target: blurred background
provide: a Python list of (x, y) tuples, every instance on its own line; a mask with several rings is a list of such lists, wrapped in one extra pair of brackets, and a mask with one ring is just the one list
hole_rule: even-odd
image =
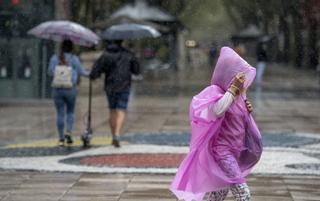
[[(320, 200), (320, 64), (320, 0), (38, 0), (0, 0), (0, 200), (28, 201), (45, 200), (122, 200), (174, 201), (174, 197), (168, 189), (176, 169), (188, 151), (190, 137), (189, 106), (191, 99), (209, 84), (221, 47), (230, 46), (258, 71), (258, 77), (248, 91), (248, 98), (254, 106), (253, 115), (262, 134), (264, 149), (261, 159), (248, 179), (254, 200)], [(102, 33), (114, 25), (133, 23), (152, 27), (159, 37), (124, 41), (123, 45), (135, 54), (141, 66), (141, 74), (133, 78), (126, 119), (121, 135), (121, 149), (116, 149), (110, 145), (112, 141), (109, 125), (109, 113), (103, 78), (92, 81), (92, 119), (91, 126), (93, 133), (90, 149), (83, 149), (81, 138), (89, 129), (89, 79), (82, 77), (77, 85), (78, 91), (74, 120), (73, 136), (74, 142), (72, 146), (59, 147), (55, 105), (52, 99), (52, 77), (48, 76), (48, 66), (51, 55), (59, 53), (61, 43), (29, 35), (28, 31), (41, 23), (53, 20), (66, 20), (78, 23), (102, 37)], [(92, 47), (75, 46), (74, 53), (79, 56), (81, 63), (89, 71), (105, 49), (106, 42), (102, 39)]]
[[(270, 61), (283, 63), (294, 66), (295, 68), (316, 70), (318, 64), (319, 50), (319, 13), (320, 5), (318, 0), (271, 1), (247, 0), (242, 1), (228, 0), (224, 1), (216, 0), (202, 0), (198, 1), (188, 0), (162, 0), (142, 0), (130, 1), (120, 0), (116, 1), (108, 0), (73, 0), (67, 1), (55, 0), (36, 1), (14, 0), (3, 0), (0, 6), (1, 64), (0, 76), (1, 98), (44, 98), (49, 96), (48, 83), (44, 66), (48, 64), (48, 55), (52, 54), (54, 42), (36, 39), (27, 35), (27, 31), (41, 22), (57, 19), (66, 19), (77, 22), (90, 28), (98, 33), (114, 24), (132, 22), (151, 25), (162, 33), (160, 39), (142, 40), (135, 44), (128, 42), (127, 46), (133, 48), (145, 65), (146, 70), (157, 68), (172, 68), (180, 70), (204, 64), (212, 58), (207, 58), (210, 54), (210, 49), (218, 49), (225, 44), (231, 46), (237, 43), (243, 44), (247, 51), (246, 57), (255, 57), (255, 47), (260, 36), (268, 36), (268, 54)], [(92, 51), (92, 49), (78, 49), (78, 53)], [(102, 43), (93, 50), (101, 50)], [(143, 11), (143, 15), (138, 14)]]
[[(42, 22), (52, 20), (69, 20), (82, 24), (99, 34), (112, 25), (126, 23), (137, 23), (151, 26), (161, 33), (160, 38), (125, 41), (124, 45), (132, 50), (138, 58), (143, 70), (141, 76), (135, 77), (128, 118), (125, 132), (151, 131), (188, 131), (189, 127), (187, 118), (188, 104), (192, 97), (208, 84), (221, 46), (228, 46), (239, 49), (245, 59), (254, 67), (258, 63), (256, 53), (259, 44), (263, 43), (268, 60), (263, 80), (260, 86), (253, 86), (250, 95), (256, 108), (255, 115), (262, 130), (269, 132), (285, 133), (306, 132), (316, 133), (320, 131), (319, 122), (319, 91), (320, 81), (319, 54), (320, 36), (319, 32), (320, 14), (320, 0), (273, 0), (267, 1), (257, 0), (83, 0), (0, 0), (0, 92), (0, 135), (1, 143), (50, 138), (56, 136), (54, 125), (54, 110), (51, 98), (50, 79), (47, 74), (48, 61), (51, 55), (58, 50), (59, 44), (48, 40), (43, 40), (27, 35), (27, 31)], [(93, 123), (96, 134), (104, 135), (109, 132), (107, 124), (108, 111), (101, 79), (93, 84)], [(87, 112), (88, 80), (84, 78), (80, 81), (76, 118), (76, 133), (81, 133), (85, 126), (83, 122)], [(90, 70), (94, 61), (99, 57), (104, 49), (104, 42), (103, 41), (91, 48), (77, 46), (76, 51), (85, 67)], [(148, 116), (159, 116), (158, 120), (153, 119)]]

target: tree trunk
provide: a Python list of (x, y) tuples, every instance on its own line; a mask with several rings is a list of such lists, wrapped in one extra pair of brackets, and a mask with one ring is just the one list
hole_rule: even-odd
[(284, 16), (280, 16), (280, 20), (279, 29), (281, 34), (283, 34), (283, 46), (280, 48), (283, 48), (279, 51), (281, 52), (280, 55), (281, 55), (279, 59), (284, 62), (287, 63), (288, 63), (289, 59), (291, 45), (290, 44), (290, 32), (288, 23)]
[(67, 0), (55, 0), (55, 19), (60, 20), (66, 20), (71, 19), (71, 2)]
[(302, 31), (303, 27), (302, 20), (302, 15), (298, 12), (299, 6), (297, 9), (293, 8), (292, 11), (293, 26), (294, 42), (294, 50), (293, 54), (295, 59), (294, 63), (297, 68), (301, 68), (303, 65), (304, 49)]
[(316, 68), (318, 64), (318, 58), (317, 41), (317, 24), (315, 23), (311, 23), (313, 24), (310, 24), (308, 32), (308, 64), (309, 68), (316, 69)]

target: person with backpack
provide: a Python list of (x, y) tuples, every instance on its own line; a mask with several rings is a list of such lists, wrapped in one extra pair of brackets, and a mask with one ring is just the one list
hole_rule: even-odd
[(95, 63), (92, 70), (90, 74), (90, 79), (94, 80), (98, 78), (103, 72), (105, 75), (105, 90), (109, 104), (110, 113), (109, 124), (111, 129), (112, 137), (112, 145), (117, 148), (121, 147), (119, 139), (122, 127), (124, 123), (130, 93), (131, 85), (131, 80), (132, 74), (138, 75), (140, 72), (140, 67), (136, 57), (128, 50), (121, 45), (123, 41), (118, 40), (116, 41), (109, 41), (105, 51)]
[[(89, 73), (81, 64), (78, 56), (77, 56), (72, 53), (73, 49), (73, 44), (71, 40), (64, 40), (62, 43), (59, 55), (53, 55), (50, 60), (48, 70), (48, 74), (53, 77), (52, 86), (52, 95), (54, 102), (57, 114), (56, 119), (56, 124), (59, 135), (59, 146), (64, 146), (65, 141), (69, 145), (73, 144), (72, 135), (71, 137), (73, 127), (74, 119), (74, 113), (76, 101), (77, 91), (77, 84), (80, 76), (88, 76)], [(65, 113), (66, 115), (66, 132), (65, 129)]]

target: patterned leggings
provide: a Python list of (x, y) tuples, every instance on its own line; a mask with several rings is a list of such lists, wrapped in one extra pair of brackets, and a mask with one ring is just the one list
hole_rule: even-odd
[[(230, 187), (230, 189), (232, 193), (235, 200), (236, 201), (249, 201), (250, 199), (250, 192), (247, 184), (245, 183), (241, 184), (236, 184)], [(226, 197), (228, 193), (229, 189), (229, 188), (214, 192), (212, 192), (209, 194), (208, 201), (223, 201)]]
[[(228, 193), (229, 189), (230, 189), (232, 193), (235, 200), (236, 201), (249, 201), (250, 199), (250, 191), (248, 186), (245, 182), (241, 184), (235, 184), (230, 187), (216, 192), (212, 192), (209, 194), (208, 201), (223, 201), (226, 197)], [(238, 177), (241, 173), (238, 163), (234, 156), (231, 154), (227, 154), (216, 158), (217, 162), (220, 167), (225, 173), (227, 177), (232, 178)]]

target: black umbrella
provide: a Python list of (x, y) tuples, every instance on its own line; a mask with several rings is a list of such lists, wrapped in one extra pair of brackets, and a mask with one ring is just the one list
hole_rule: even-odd
[(109, 40), (123, 40), (125, 39), (130, 40), (146, 38), (155, 38), (160, 36), (161, 34), (157, 30), (150, 26), (137, 24), (122, 24), (118, 25), (114, 25), (107, 29), (102, 33), (102, 38)]

